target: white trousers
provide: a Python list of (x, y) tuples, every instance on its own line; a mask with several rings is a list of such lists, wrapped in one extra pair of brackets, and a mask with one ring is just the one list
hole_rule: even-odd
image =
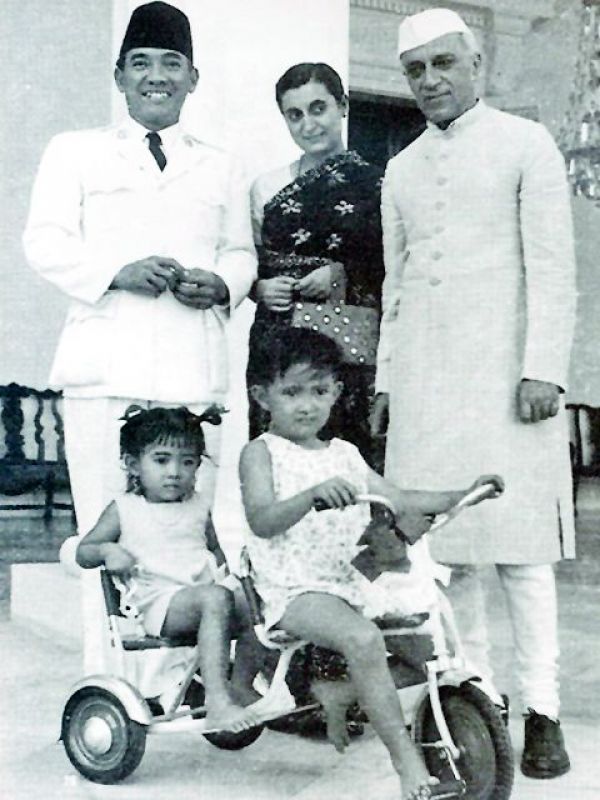
[[(80, 398), (64, 397), (64, 414), (65, 446), (79, 535), (83, 536), (95, 525), (101, 513), (114, 497), (125, 489), (125, 473), (121, 465), (119, 447), (119, 432), (123, 422), (119, 419), (132, 402), (147, 409), (162, 404), (127, 398)], [(105, 609), (97, 570), (84, 570), (82, 574), (82, 609), (84, 666), (85, 674), (110, 671), (109, 650)], [(135, 668), (140, 690), (148, 697), (160, 694), (165, 682), (162, 677), (165, 663), (174, 660), (181, 661), (181, 654), (160, 650), (142, 653), (144, 666), (140, 669), (138, 664)], [(220, 427), (207, 424), (203, 427), (208, 458), (204, 458), (197, 477), (197, 490), (214, 498), (220, 443)], [(207, 404), (189, 404), (188, 408), (196, 414), (206, 410)]]
[[(495, 567), (505, 597), (510, 620), (515, 651), (515, 673), (523, 707), (554, 718), (559, 716), (559, 696), (558, 663), (559, 655), (556, 586), (553, 566), (549, 564), (537, 565), (520, 565), (500, 564)], [(489, 644), (485, 592), (482, 580), (485, 568), (472, 565), (452, 565), (451, 582), (446, 592), (452, 605), (467, 658), (485, 680), (493, 682), (493, 674), (489, 658)]]

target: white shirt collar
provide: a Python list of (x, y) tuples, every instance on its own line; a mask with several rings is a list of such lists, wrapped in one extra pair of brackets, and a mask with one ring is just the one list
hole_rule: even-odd
[(487, 106), (483, 100), (479, 99), (474, 105), (449, 124), (444, 130), (434, 123), (428, 120), (427, 125), (429, 130), (440, 135), (446, 135), (454, 133), (466, 127), (480, 119), (480, 118), (487, 108)]
[[(162, 144), (162, 148), (168, 160), (168, 158), (178, 140), (183, 134), (182, 125), (178, 122), (173, 125), (158, 131)], [(131, 139), (138, 140), (143, 143), (146, 148), (148, 144), (145, 137), (150, 131), (132, 118), (127, 116), (120, 127), (128, 134)]]

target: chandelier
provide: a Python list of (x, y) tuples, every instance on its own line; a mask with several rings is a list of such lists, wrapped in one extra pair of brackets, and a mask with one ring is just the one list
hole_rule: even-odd
[(568, 108), (559, 137), (559, 143), (567, 163), (569, 179), (575, 195), (582, 195), (600, 204), (600, 0), (583, 0), (580, 34), (574, 86), (569, 98)]

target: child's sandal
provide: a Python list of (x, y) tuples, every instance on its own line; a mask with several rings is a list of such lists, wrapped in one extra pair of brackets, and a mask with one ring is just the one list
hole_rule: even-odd
[(412, 792), (408, 797), (407, 800), (428, 800), (432, 797), (431, 790), (431, 786), (427, 784), (423, 784)]

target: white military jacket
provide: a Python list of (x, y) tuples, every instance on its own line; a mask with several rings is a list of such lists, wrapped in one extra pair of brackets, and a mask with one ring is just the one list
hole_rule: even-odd
[(167, 291), (157, 298), (108, 288), (114, 276), (126, 264), (153, 255), (175, 258), (184, 267), (215, 271), (228, 286), (232, 309), (245, 297), (255, 277), (256, 261), (251, 231), (247, 185), (240, 168), (229, 155), (176, 128), (164, 173), (159, 171), (144, 139), (144, 130), (130, 119), (117, 126), (59, 134), (52, 140), (43, 156), (33, 190), (30, 212), (24, 236), (25, 253), (32, 267), (72, 298), (48, 383), (74, 397), (130, 397), (166, 402), (207, 402), (222, 398), (228, 383), (225, 327), (230, 309), (217, 307), (204, 311), (183, 306)]
[(546, 129), (540, 124), (491, 109), (481, 101), (444, 130), (432, 125), (413, 143), (389, 162), (382, 190), (382, 213), (386, 272), (376, 390), (390, 392), (390, 423), (386, 461), (386, 476), (405, 487), (427, 489), (465, 488), (481, 473), (501, 473), (507, 484), (505, 496), (468, 511), (433, 538), (432, 554), (439, 560), (451, 563), (542, 563), (573, 555), (573, 528), (568, 440), (565, 414), (534, 425), (520, 422), (515, 399), (520, 378), (548, 381), (565, 388), (575, 311), (574, 262), (569, 199), (563, 159)]

